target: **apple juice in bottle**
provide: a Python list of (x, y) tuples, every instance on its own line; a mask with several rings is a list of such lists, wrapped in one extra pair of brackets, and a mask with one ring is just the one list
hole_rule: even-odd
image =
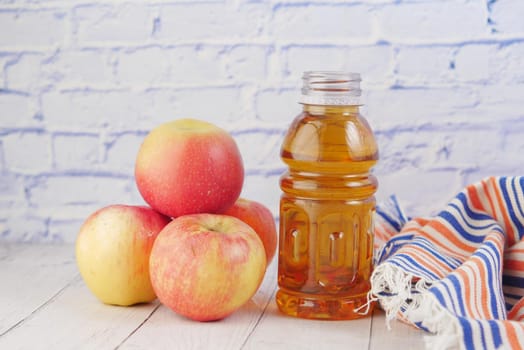
[(281, 150), (281, 157), (289, 169), (281, 176), (280, 183), (281, 189), (278, 270), (278, 291), (276, 297), (278, 307), (283, 313), (297, 317), (315, 319), (352, 319), (365, 316), (372, 311), (372, 307), (366, 307), (372, 269), (373, 244), (372, 217), (375, 207), (374, 194), (377, 188), (377, 179), (369, 172), (378, 159), (378, 150), (372, 131), (366, 121), (359, 112), (360, 75), (355, 73), (333, 72), (305, 72), (303, 78), (304, 83), (300, 102), (304, 110), (294, 120), (285, 136)]

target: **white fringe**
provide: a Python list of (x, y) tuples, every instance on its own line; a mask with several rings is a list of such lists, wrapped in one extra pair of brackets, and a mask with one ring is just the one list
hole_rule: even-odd
[(377, 266), (371, 277), (371, 290), (368, 298), (370, 302), (378, 299), (386, 314), (386, 326), (390, 329), (390, 321), (401, 317), (412, 323), (420, 323), (433, 334), (425, 337), (426, 349), (457, 349), (462, 348), (459, 341), (461, 337), (461, 330), (457, 319), (444, 309), (433, 295), (427, 292), (431, 285), (430, 281), (419, 279), (415, 284), (411, 283), (415, 275), (403, 271), (397, 266), (387, 263)]

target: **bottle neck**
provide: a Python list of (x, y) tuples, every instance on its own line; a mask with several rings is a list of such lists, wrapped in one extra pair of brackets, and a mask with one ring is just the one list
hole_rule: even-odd
[(322, 115), (326, 116), (333, 115), (354, 115), (359, 113), (359, 105), (315, 105), (303, 104), (303, 111), (309, 114), (314, 115)]
[(360, 87), (360, 74), (336, 71), (311, 71), (303, 73), (303, 84), (301, 92), (300, 103), (305, 105), (320, 106), (327, 106), (340, 107), (344, 109), (353, 108), (357, 107), (360, 103), (361, 90)]

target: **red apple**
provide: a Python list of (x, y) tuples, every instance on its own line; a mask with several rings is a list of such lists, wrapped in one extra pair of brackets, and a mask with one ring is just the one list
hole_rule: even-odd
[(270, 210), (262, 204), (255, 201), (239, 198), (234, 205), (224, 212), (224, 214), (236, 217), (252, 227), (261, 239), (264, 245), (268, 266), (275, 254), (277, 245), (277, 233), (274, 218)]
[(206, 122), (192, 119), (181, 119), (163, 124), (152, 130), (146, 137), (138, 152), (135, 168), (135, 177), (137, 186), (144, 200), (154, 209), (168, 216), (175, 217), (188, 214), (201, 213), (220, 213), (230, 207), (238, 198), (242, 188), (244, 177), (244, 169), (240, 153), (236, 144), (231, 135), (222, 129)]
[(208, 321), (221, 319), (228, 316), (248, 301), (258, 289), (265, 273), (266, 259), (263, 244), (258, 236), (251, 227), (240, 220), (230, 216), (214, 214), (195, 214), (176, 218), (162, 230), (154, 244), (150, 259), (151, 282), (159, 300), (165, 305), (177, 313), (198, 321)]
[(149, 258), (153, 243), (158, 234), (168, 223), (170, 219), (147, 207), (120, 205), (112, 205), (101, 209), (90, 215), (81, 227), (76, 242), (76, 257), (79, 270), (86, 284), (93, 294), (106, 304), (125, 305), (153, 301), (156, 297), (150, 281), (149, 266)]

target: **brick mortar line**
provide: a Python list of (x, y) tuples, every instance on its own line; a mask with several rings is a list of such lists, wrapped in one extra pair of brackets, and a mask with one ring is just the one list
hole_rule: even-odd
[[(112, 5), (116, 7), (128, 5), (146, 5), (147, 7), (170, 6), (191, 6), (195, 5), (200, 6), (213, 5), (217, 6), (221, 5), (232, 8), (236, 8), (243, 5), (231, 0), (226, 0), (225, 2), (200, 0), (187, 0), (183, 1), (161, 0), (128, 0), (124, 2), (116, 0), (106, 0), (76, 1), (56, 1), (51, 4), (40, 3), (4, 4), (0, 4), (0, 9), (29, 9), (68, 8), (88, 6), (103, 6)], [(342, 6), (352, 7), (356, 6), (381, 7), (395, 5), (396, 0), (384, 0), (381, 2), (370, 0), (353, 0), (348, 2), (347, 0), (333, 0), (329, 1), (315, 0), (297, 2), (292, 0), (268, 0), (266, 6), (270, 9), (274, 9), (281, 6), (288, 7), (304, 7), (304, 5), (331, 6), (337, 7)]]
[(146, 40), (139, 43), (105, 42), (91, 42), (71, 43), (66, 46), (61, 43), (57, 43), (49, 45), (32, 45), (16, 46), (10, 45), (0, 46), (0, 53), (7, 54), (33, 53), (38, 54), (52, 53), (61, 48), (66, 48), (65, 52), (69, 52), (105, 50), (109, 52), (116, 50), (141, 50), (157, 48), (167, 50), (181, 48), (206, 46), (213, 47), (233, 48), (240, 47), (260, 47), (273, 48), (280, 46), (282, 54), (293, 48), (327, 48), (352, 50), (356, 49), (375, 48), (384, 46), (402, 48), (463, 47), (469, 45), (507, 45), (524, 43), (524, 32), (523, 34), (498, 36), (460, 40), (453, 39), (449, 40), (422, 40), (412, 39), (401, 41), (378, 39), (366, 39), (350, 42), (346, 39), (324, 40), (311, 39), (291, 40), (274, 40), (274, 38), (263, 38), (259, 37), (245, 38), (189, 40), (171, 41), (159, 39)]

